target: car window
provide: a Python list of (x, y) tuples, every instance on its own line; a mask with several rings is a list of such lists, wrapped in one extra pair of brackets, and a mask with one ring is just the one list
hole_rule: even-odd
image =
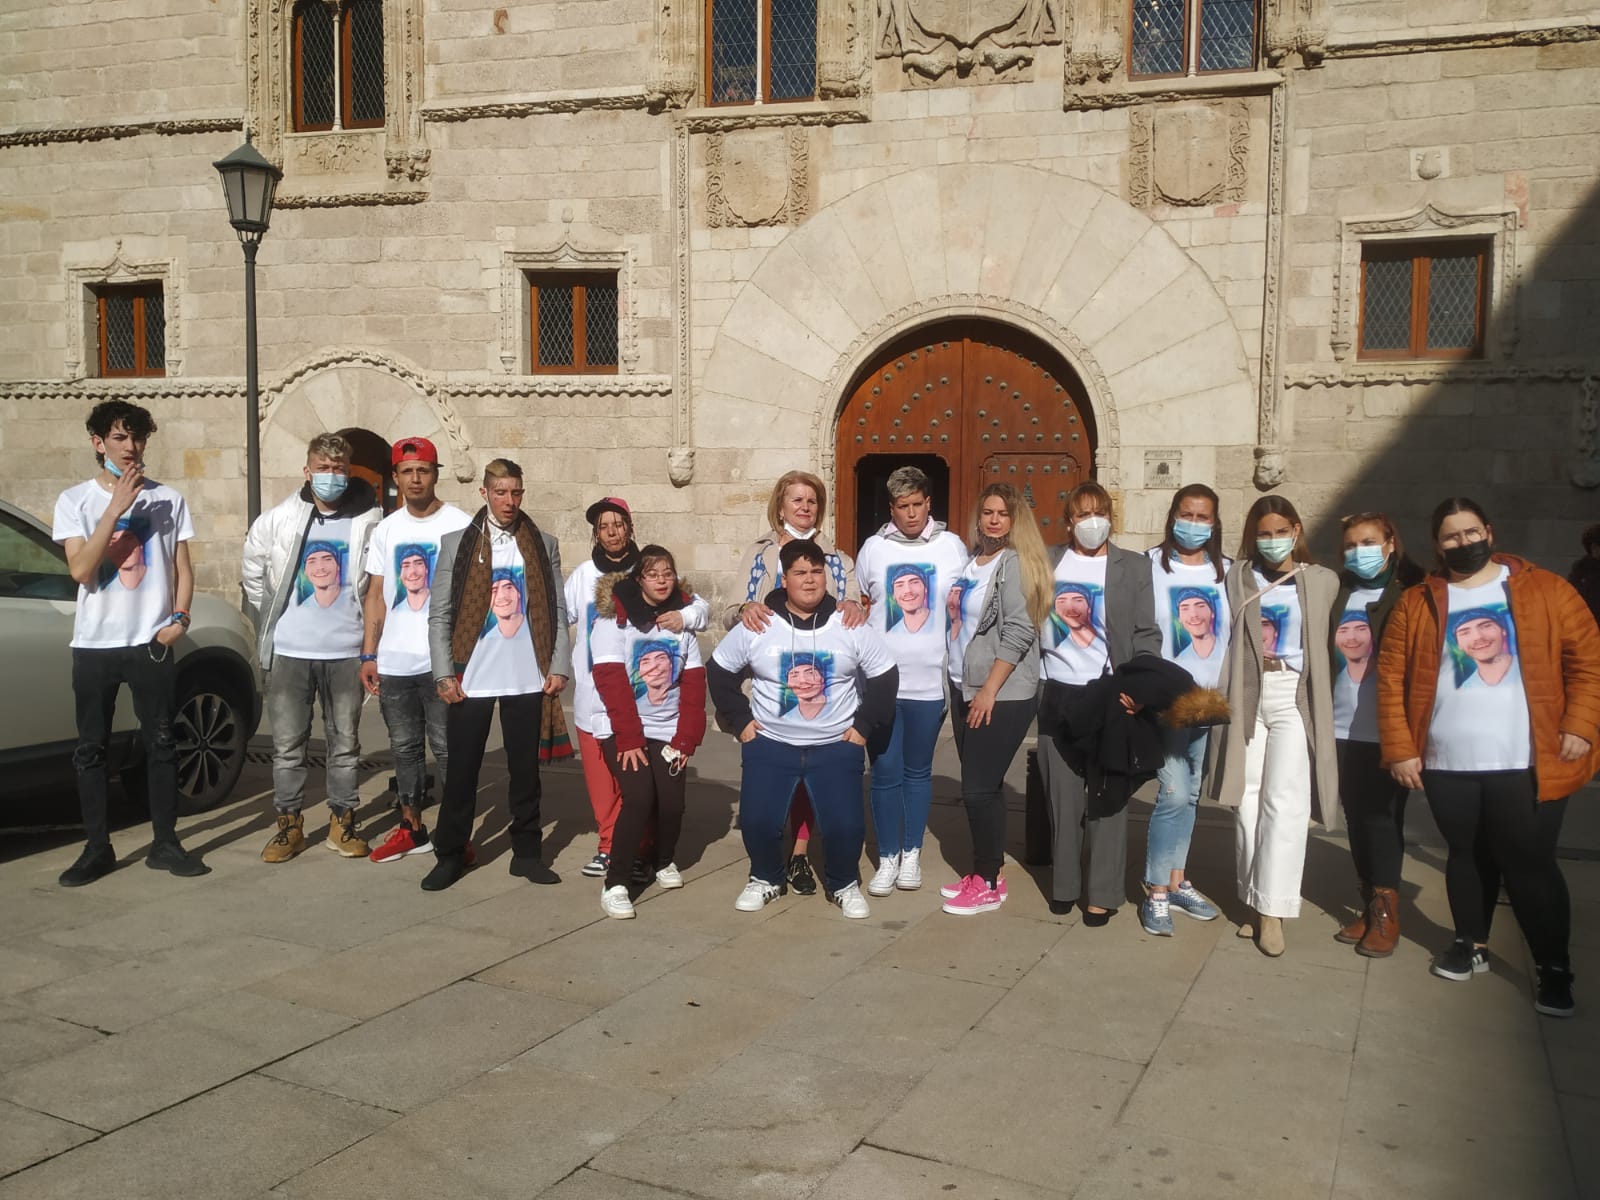
[(57, 600), (76, 599), (77, 585), (69, 574), (63, 550), (48, 538), (47, 534), (8, 513), (0, 512), (0, 598), (23, 598)]

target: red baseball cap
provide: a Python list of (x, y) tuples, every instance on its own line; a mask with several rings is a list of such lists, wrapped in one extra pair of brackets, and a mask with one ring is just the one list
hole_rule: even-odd
[(589, 506), (585, 513), (586, 521), (592, 526), (596, 524), (600, 515), (607, 511), (616, 511), (631, 521), (631, 510), (623, 499), (616, 497), (605, 497)]
[(398, 466), (401, 462), (410, 460), (426, 462), (437, 465), (439, 461), (437, 450), (433, 443), (425, 438), (406, 438), (395, 442), (392, 451), (392, 466)]

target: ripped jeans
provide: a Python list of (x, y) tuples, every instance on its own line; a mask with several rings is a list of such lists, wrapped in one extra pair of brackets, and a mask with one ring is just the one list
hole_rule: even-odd
[[(72, 653), (72, 680), (79, 740), (73, 755), (87, 844), (91, 849), (110, 845), (107, 817), (107, 752), (118, 692), (123, 684), (128, 685), (139, 724), (147, 774), (149, 805), (155, 843), (176, 841), (177, 772), (174, 727), (176, 700), (176, 664), (173, 649), (141, 645), (115, 648), (73, 648)], [(162, 654), (160, 662), (152, 658), (152, 651)]]

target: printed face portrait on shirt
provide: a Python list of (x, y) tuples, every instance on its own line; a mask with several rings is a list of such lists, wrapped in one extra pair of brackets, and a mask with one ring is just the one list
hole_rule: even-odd
[(493, 570), (490, 598), (490, 606), (480, 638), (495, 632), (506, 638), (514, 637), (522, 628), (525, 620), (525, 586), (524, 571), (521, 566), (509, 567), (498, 567)]
[(636, 701), (643, 698), (651, 707), (658, 707), (664, 703), (679, 674), (678, 663), (679, 645), (674, 639), (652, 639), (636, 643), (631, 652), (630, 679)]
[(886, 632), (902, 629), (909, 633), (917, 633), (928, 627), (932, 611), (930, 606), (936, 569), (931, 565), (906, 563), (889, 567), (885, 575)]
[(397, 608), (403, 603), (414, 612), (427, 608), (431, 590), (431, 578), (437, 553), (437, 547), (416, 543), (406, 543), (395, 547), (395, 587), (392, 608)]
[(109, 582), (109, 573), (113, 569), (121, 586), (128, 590), (138, 590), (148, 571), (148, 562), (144, 542), (150, 531), (143, 523), (125, 518), (119, 521), (107, 545), (106, 560), (109, 568), (105, 582)]
[(946, 602), (948, 627), (948, 636), (953, 641), (957, 639), (963, 622), (963, 609), (966, 594), (971, 590), (971, 580), (959, 579), (952, 586), (948, 594)]
[(1348, 610), (1342, 614), (1335, 630), (1334, 639), (1338, 668), (1359, 682), (1364, 676), (1373, 652), (1373, 637), (1368, 613), (1363, 610)]
[(296, 583), (297, 602), (304, 604), (308, 599), (323, 608), (331, 607), (338, 599), (344, 584), (348, 547), (343, 541), (317, 539), (306, 542)]
[(1468, 609), (1450, 614), (1446, 645), (1453, 667), (1455, 687), (1498, 686), (1517, 669), (1514, 627), (1507, 606), (1502, 603)]
[(1217, 589), (1213, 587), (1185, 586), (1172, 589), (1168, 594), (1173, 647), (1175, 655), (1188, 654), (1201, 659), (1209, 659), (1218, 647), (1218, 612), (1220, 606)]
[(1072, 581), (1057, 581), (1052, 609), (1049, 619), (1053, 646), (1058, 646), (1069, 640), (1081, 647), (1089, 647), (1104, 632), (1103, 589), (1099, 585)]
[(785, 652), (780, 659), (780, 667), (784, 683), (780, 690), (780, 716), (785, 715), (792, 709), (797, 709), (804, 720), (815, 720), (826, 707), (828, 689), (834, 679), (833, 656), (829, 651), (816, 652)]
[(1286, 607), (1271, 607), (1263, 606), (1261, 618), (1261, 632), (1263, 653), (1268, 656), (1278, 656), (1280, 643), (1288, 620), (1289, 612)]

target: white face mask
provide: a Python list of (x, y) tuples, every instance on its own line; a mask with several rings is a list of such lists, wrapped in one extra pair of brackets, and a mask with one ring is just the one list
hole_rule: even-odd
[(1108, 540), (1112, 525), (1108, 518), (1100, 516), (1092, 516), (1078, 519), (1074, 522), (1072, 528), (1073, 539), (1077, 546), (1088, 551), (1098, 550)]
[(815, 527), (809, 530), (801, 531), (785, 520), (783, 524), (785, 530), (792, 538), (808, 540), (814, 537), (817, 531)]

